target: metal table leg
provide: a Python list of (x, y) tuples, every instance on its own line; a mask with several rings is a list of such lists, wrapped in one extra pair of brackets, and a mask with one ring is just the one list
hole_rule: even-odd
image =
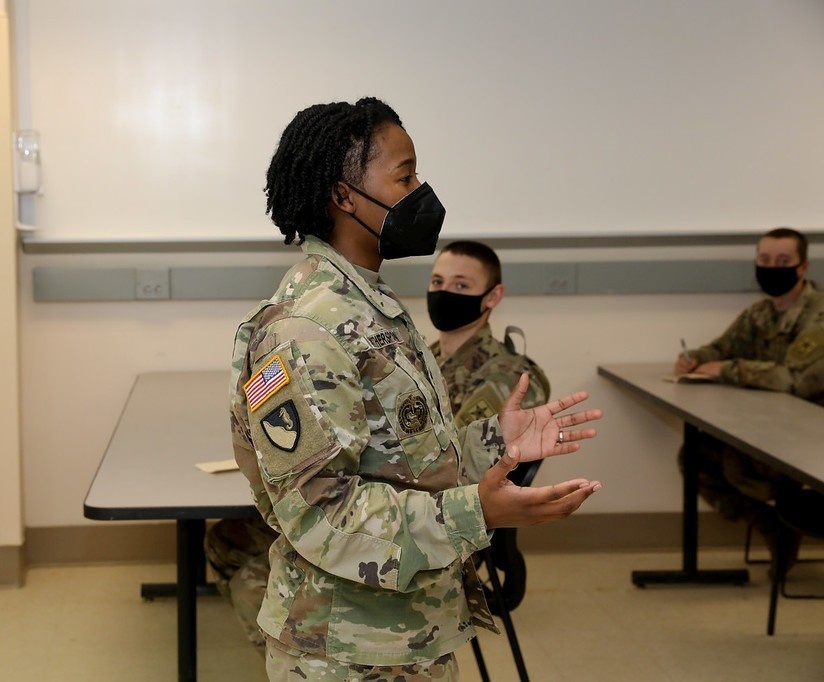
[(685, 423), (684, 428), (683, 512), (682, 517), (682, 570), (670, 570), (633, 571), (631, 577), (633, 584), (639, 587), (644, 587), (649, 584), (684, 584), (688, 583), (705, 584), (745, 584), (750, 580), (747, 569), (707, 570), (698, 570), (697, 565), (698, 539), (698, 463), (695, 455), (701, 433), (695, 426)]

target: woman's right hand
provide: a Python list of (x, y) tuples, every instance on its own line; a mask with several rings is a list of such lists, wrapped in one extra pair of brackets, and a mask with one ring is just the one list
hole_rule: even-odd
[(577, 510), (589, 496), (601, 488), (600, 482), (583, 479), (575, 479), (554, 485), (538, 487), (520, 487), (506, 477), (517, 465), (520, 455), (517, 447), (513, 446), (498, 462), (485, 473), (478, 484), (479, 496), (487, 528), (516, 528), (536, 525), (565, 518)]

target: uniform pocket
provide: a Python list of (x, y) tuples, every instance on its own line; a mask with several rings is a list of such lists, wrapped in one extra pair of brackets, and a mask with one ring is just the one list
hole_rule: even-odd
[(442, 449), (435, 432), (433, 419), (437, 419), (437, 412), (433, 410), (431, 393), (416, 382), (409, 372), (396, 362), (393, 370), (373, 387), (396, 438), (404, 452), (408, 467), (416, 477), (438, 458)]

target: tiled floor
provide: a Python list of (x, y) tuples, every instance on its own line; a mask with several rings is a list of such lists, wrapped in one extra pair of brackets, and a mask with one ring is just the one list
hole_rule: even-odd
[[(765, 636), (768, 600), (766, 566), (751, 566), (751, 584), (746, 587), (658, 587), (639, 590), (630, 585), (629, 574), (632, 569), (677, 567), (681, 558), (675, 554), (529, 554), (529, 589), (525, 600), (513, 615), (532, 682), (715, 682), (824, 682), (824, 601), (779, 601), (776, 637)], [(35, 680), (142, 682), (176, 680), (176, 610), (171, 599), (145, 603), (139, 599), (139, 583), (174, 580), (173, 565), (119, 565), (30, 569), (25, 588), (0, 590), (0, 679), (12, 682)], [(227, 604), (217, 597), (199, 600), (199, 681), (266, 682), (261, 658), (248, 646)], [(481, 642), (493, 682), (514, 682), (518, 679), (505, 637), (482, 633)], [(824, 589), (824, 563), (801, 563), (791, 572), (791, 589)], [(741, 551), (702, 551), (701, 567), (741, 567)], [(480, 680), (470, 647), (459, 651), (463, 682)]]

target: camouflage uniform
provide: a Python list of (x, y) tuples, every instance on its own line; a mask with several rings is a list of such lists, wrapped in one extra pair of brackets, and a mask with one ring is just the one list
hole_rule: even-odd
[(287, 654), (316, 656), (347, 664), (393, 666), (431, 661), (449, 653), (475, 635), (475, 624), (496, 630), (471, 561), (472, 553), (489, 545), (476, 483), (505, 450), (496, 417), (455, 429), (445, 385), (432, 353), (416, 330), (405, 307), (377, 274), (356, 267), (323, 241), (309, 236), (303, 246), (307, 257), (288, 272), (274, 296), (251, 312), (236, 333), (231, 387), (231, 420), (236, 462), (249, 481), (258, 510), (278, 534), (269, 551), (271, 574), (257, 623)]
[[(521, 406), (527, 408), (546, 403), (549, 398), (549, 382), (541, 369), (528, 357), (516, 353), (509, 333), (509, 327), (503, 344), (492, 336), (490, 325), (486, 325), (449, 358), (441, 358), (438, 341), (431, 348), (445, 380), (456, 425), (465, 426), (474, 420), (487, 418), (497, 414), (503, 401), (509, 394), (524, 371), (530, 373), (530, 385)], [(259, 518), (250, 520), (222, 520), (212, 527), (206, 537), (206, 554), (218, 577), (218, 588), (230, 601), (250, 640), (263, 655), (266, 641), (257, 625), (257, 617), (265, 592), (269, 570), (267, 550), (277, 534)]]
[[(741, 313), (720, 337), (708, 345), (689, 351), (689, 356), (700, 364), (711, 361), (723, 361), (720, 377), (721, 382), (744, 387), (787, 392), (824, 406), (824, 295), (807, 282), (800, 296), (787, 311), (776, 311), (770, 299), (761, 300)], [(706, 434), (702, 434), (699, 452), (699, 489), (702, 497), (728, 519), (746, 519), (759, 529), (772, 547), (776, 541), (777, 525), (774, 508), (767, 503), (774, 499), (777, 486), (791, 483), (780, 473)]]
[(215, 583), (219, 592), (229, 600), (249, 639), (263, 656), (265, 648), (265, 640), (256, 622), (261, 602), (264, 596), (269, 574), (268, 551), (277, 534), (258, 516), (247, 519), (222, 519), (209, 528), (204, 539), (205, 556), (213, 570)]
[(490, 326), (486, 324), (451, 356), (445, 359), (440, 355), (440, 342), (435, 342), (431, 347), (449, 390), (449, 396), (456, 424), (460, 427), (478, 419), (488, 418), (498, 413), (501, 405), (511, 392), (523, 372), (528, 372), (530, 376), (529, 390), (521, 404), (525, 409), (548, 402), (550, 389), (549, 382), (541, 369), (526, 356), (515, 353), (508, 335), (503, 344), (493, 337)]

